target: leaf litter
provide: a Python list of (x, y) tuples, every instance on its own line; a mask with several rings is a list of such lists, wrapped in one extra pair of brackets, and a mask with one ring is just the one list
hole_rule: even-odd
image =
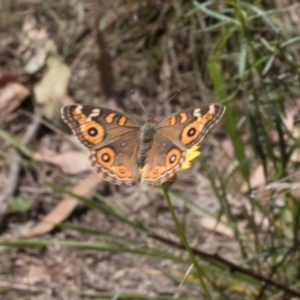
[[(135, 32), (131, 40), (124, 43), (125, 47), (129, 46), (125, 57), (117, 56), (107, 64), (105, 59), (114, 52), (107, 48), (114, 39), (113, 35), (109, 36), (106, 43), (102, 43), (105, 31), (101, 31), (97, 43), (102, 55), (102, 60), (94, 66), (90, 61), (81, 61), (77, 62), (78, 70), (71, 70), (60, 55), (60, 51), (45, 26), (32, 19), (26, 19), (20, 39), (24, 73), (34, 76), (31, 95), (34, 100), (34, 113), (42, 115), (55, 124), (60, 124), (60, 107), (75, 102), (69, 94), (70, 85), (74, 95), (81, 95), (74, 98), (86, 103), (105, 105), (110, 102), (113, 107), (126, 106), (138, 113), (137, 105), (129, 106), (125, 94), (129, 92), (129, 86), (140, 86), (144, 94), (154, 90), (156, 103), (162, 103), (166, 101), (165, 97), (173, 91), (169, 88), (158, 85), (152, 76), (153, 63), (149, 67), (139, 52), (138, 47), (144, 48), (141, 42), (136, 45), (136, 36), (150, 34), (156, 39), (156, 26), (147, 26)], [(86, 197), (97, 189), (104, 193), (110, 192), (112, 201), (130, 213), (132, 205), (142, 198), (148, 199), (147, 208), (130, 217), (142, 220), (154, 228), (162, 228), (170, 226), (171, 221), (164, 202), (154, 191), (141, 187), (129, 187), (120, 191), (118, 187), (111, 187), (107, 189), (99, 175), (93, 173), (83, 177), (79, 174), (71, 183), (47, 164), (51, 164), (60, 168), (63, 172), (73, 174), (88, 170), (85, 163), (74, 166), (69, 164), (76, 156), (83, 160), (86, 154), (68, 150), (62, 153), (61, 148), (65, 146), (65, 139), (43, 132), (52, 138), (48, 149), (33, 151), (35, 159), (40, 161), (37, 166), (33, 164), (29, 167), (23, 167), (26, 176), (20, 177), (21, 185), (32, 185), (32, 195), (36, 203), (33, 211), (11, 221), (12, 227), (22, 226), (22, 218), (38, 221), (23, 237), (33, 237), (41, 235), (46, 239), (56, 238), (64, 240), (70, 238), (84, 240), (84, 236), (72, 231), (53, 232), (55, 225), (69, 218), (78, 206), (78, 200), (66, 195), (62, 200), (60, 195), (50, 191), (42, 186), (46, 180), (66, 186), (73, 192)], [(85, 286), (93, 289), (133, 291), (138, 290), (161, 294), (177, 294), (176, 285), (169, 277), (160, 278), (159, 273), (147, 259), (122, 254), (118, 255), (90, 252), (83, 253), (74, 251), (79, 257), (75, 263), (82, 262), (83, 270), (81, 277)], [(131, 228), (96, 211), (90, 211), (86, 214), (73, 216), (79, 223), (120, 235), (130, 236), (139, 240), (140, 236)], [(29, 252), (30, 257), (38, 256), (45, 265), (45, 269), (54, 271), (52, 267), (55, 263), (59, 274), (62, 267), (72, 251), (57, 247), (48, 247), (45, 255), (35, 251)], [(216, 199), (213, 198), (207, 182), (202, 181), (196, 189), (187, 189), (195, 201), (202, 205), (213, 206), (213, 210), (217, 209)], [(110, 22), (130, 21), (134, 15), (134, 22), (144, 17), (139, 16), (141, 7), (137, 6), (130, 6), (135, 12), (129, 15), (127, 10), (123, 8), (121, 17)], [(70, 275), (71, 288), (59, 285), (58, 277), (48, 274), (56, 285), (54, 289), (60, 295), (74, 290), (75, 277)], [(138, 271), (128, 274), (124, 271), (142, 264), (147, 269), (154, 270), (148, 277)], [(110, 66), (113, 62), (119, 80), (114, 81), (112, 76), (104, 78), (107, 71), (111, 72)], [(185, 56), (175, 57), (173, 52), (172, 61), (177, 66), (186, 64)], [(198, 217), (189, 219), (189, 225), (198, 229), (199, 222)], [(181, 177), (192, 186), (195, 182), (196, 176), (191, 179), (189, 174)], [(178, 192), (186, 192), (186, 188), (175, 184), (174, 189)], [(190, 92), (183, 91), (179, 99), (189, 99)], [(30, 282), (33, 288), (40, 285), (33, 275)], [(131, 83), (124, 74), (130, 73), (133, 66), (134, 70)], [(29, 145), (34, 149), (38, 148), (38, 134), (36, 140)], [(209, 245), (210, 251), (218, 251), (217, 241), (213, 246)], [(123, 275), (114, 279), (114, 274), (123, 270)], [(174, 53), (175, 44), (171, 40), (168, 43)], [(36, 191), (32, 183), (40, 185), (41, 191)], [(165, 23), (158, 27), (163, 33), (166, 29)], [(141, 99), (153, 104), (153, 95), (147, 99)], [(99, 88), (97, 77), (100, 72), (102, 77)], [(20, 258), (24, 255), (16, 251), (11, 251)], [(205, 229), (215, 233), (215, 226)], [(230, 249), (235, 248), (230, 238)], [(221, 234), (230, 235), (220, 228)], [(168, 262), (163, 262), (163, 267), (168, 266)], [(90, 59), (94, 55), (91, 48)], [(183, 88), (187, 83), (182, 80)], [(123, 92), (114, 94), (118, 89)], [(209, 244), (203, 242), (203, 248)], [(167, 80), (172, 83), (172, 76)], [(167, 55), (163, 61), (168, 62)], [(160, 73), (160, 68), (154, 72)], [(174, 90), (179, 90), (177, 85)], [(224, 248), (224, 238), (222, 244)]]
[(66, 174), (74, 175), (83, 172), (92, 170), (91, 164), (89, 160), (86, 152), (81, 151), (77, 151), (71, 150), (60, 153), (47, 149), (42, 149), (41, 151), (33, 153), (33, 157), (35, 160), (52, 164), (58, 167)]

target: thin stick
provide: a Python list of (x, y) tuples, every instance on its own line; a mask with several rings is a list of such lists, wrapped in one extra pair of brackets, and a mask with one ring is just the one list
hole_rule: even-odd
[[(19, 180), (19, 176), (21, 168), (20, 161), (20, 154), (14, 149), (11, 150), (12, 161), (10, 165), (9, 175), (8, 178), (7, 183), (3, 192), (0, 198), (0, 227), (4, 220), (7, 210), (7, 199), (12, 196), (15, 192), (17, 188)], [(40, 116), (35, 115), (33, 119), (33, 122), (28, 126), (26, 131), (22, 140), (22, 144), (25, 146), (30, 143), (36, 134), (39, 127), (41, 123), (40, 120)]]
[[(300, 292), (297, 291), (281, 283), (275, 281), (269, 278), (245, 268), (233, 263), (225, 258), (221, 257), (217, 254), (211, 254), (203, 251), (196, 248), (190, 247), (191, 251), (193, 252), (195, 256), (201, 257), (203, 259), (209, 259), (217, 261), (222, 263), (228, 267), (231, 273), (235, 273), (237, 272), (248, 276), (256, 279), (259, 281), (269, 285), (271, 287), (273, 287), (285, 292), (291, 296), (300, 297)], [(172, 246), (179, 249), (186, 250), (185, 246), (177, 241), (172, 240), (164, 237), (156, 233), (149, 233), (148, 236), (156, 240), (158, 240), (164, 243)]]
[[(134, 101), (137, 101), (140, 106), (141, 106), (144, 111), (145, 115), (148, 115), (148, 113), (145, 107), (139, 99), (135, 99)], [(136, 92), (134, 90), (131, 90), (131, 95), (132, 95)]]
[(175, 98), (180, 92), (180, 90), (178, 90), (173, 94), (175, 95), (171, 96), (171, 98), (162, 105), (161, 109), (167, 104)]
[(212, 300), (212, 298), (205, 283), (204, 278), (204, 274), (202, 269), (198, 263), (192, 250), (187, 240), (183, 229), (175, 213), (168, 191), (168, 187), (169, 187), (167, 183), (163, 183), (162, 186), (164, 195), (167, 201), (168, 207), (175, 224), (178, 233), (182, 244), (189, 254), (190, 259), (196, 271), (200, 284), (204, 291), (207, 298), (208, 299)]

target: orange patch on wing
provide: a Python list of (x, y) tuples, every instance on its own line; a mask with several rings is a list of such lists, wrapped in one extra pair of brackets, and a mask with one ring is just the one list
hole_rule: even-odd
[(87, 119), (88, 117), (84, 114), (83, 114), (81, 110), (79, 112), (76, 108), (72, 113), (73, 118), (76, 122), (80, 124), (84, 124), (88, 122)]
[(118, 121), (118, 124), (122, 126), (126, 123), (127, 119), (125, 116), (121, 116)]
[(108, 147), (105, 147), (96, 152), (96, 155), (97, 163), (101, 166), (107, 169), (111, 167), (113, 164), (115, 160), (115, 152), (112, 148)]
[(208, 113), (203, 116), (202, 117), (200, 121), (200, 123), (205, 124), (212, 119), (213, 119), (214, 115), (215, 114), (209, 113)]
[(174, 167), (179, 162), (181, 157), (181, 153), (179, 149), (173, 148), (168, 153), (165, 161), (165, 165), (167, 169), (170, 169)]
[(96, 144), (101, 143), (104, 138), (105, 132), (103, 126), (93, 121), (91, 122), (89, 122), (84, 125), (81, 125), (81, 132), (83, 136), (89, 143)]
[(126, 178), (131, 178), (133, 177), (132, 172), (127, 169), (124, 165), (119, 165), (121, 166), (115, 166), (114, 165), (113, 170), (118, 177), (123, 178), (128, 177)]
[(172, 126), (176, 124), (176, 116), (174, 116), (170, 118), (170, 126)]
[(180, 116), (180, 123), (182, 123), (186, 122), (186, 121), (188, 118), (187, 114), (185, 113), (181, 113)]
[(147, 178), (156, 179), (165, 169), (165, 167), (163, 166), (157, 166), (155, 167), (151, 170), (146, 173), (144, 177)]
[(204, 123), (195, 121), (186, 126), (182, 132), (181, 137), (181, 142), (186, 145), (190, 144), (192, 142), (197, 139), (202, 130), (203, 126), (202, 124), (206, 124)]
[(116, 113), (110, 113), (105, 117), (105, 121), (108, 123), (112, 123), (114, 118), (116, 115)]
[(84, 139), (88, 142), (92, 144), (96, 144), (100, 143), (104, 139), (105, 133), (104, 129), (102, 125), (94, 121), (93, 121), (80, 110), (80, 111), (75, 109), (72, 113), (73, 119), (82, 126), (80, 126), (81, 133)]
[(205, 124), (209, 121), (211, 120), (215, 117), (216, 113), (216, 112), (215, 108), (211, 106), (208, 112), (204, 115), (203, 115), (199, 121), (201, 122), (199, 123)]

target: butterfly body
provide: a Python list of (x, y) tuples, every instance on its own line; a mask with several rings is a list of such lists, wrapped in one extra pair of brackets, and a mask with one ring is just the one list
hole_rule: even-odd
[(148, 152), (151, 148), (152, 143), (155, 137), (156, 131), (157, 122), (153, 121), (148, 121), (141, 127), (140, 132), (140, 147), (138, 157), (138, 164), (141, 169), (144, 166), (146, 158)]
[(127, 114), (101, 107), (81, 105), (70, 105), (62, 108), (62, 117), (82, 144), (90, 150), (90, 159), (96, 171), (102, 174), (103, 178), (115, 184), (134, 184), (140, 176), (141, 182), (151, 185), (157, 185), (172, 177), (183, 165), (186, 159), (187, 150), (200, 142), (209, 129), (221, 118), (225, 110), (224, 106), (220, 104), (213, 104), (206, 106), (191, 108), (174, 114), (159, 122), (152, 120), (143, 123)]

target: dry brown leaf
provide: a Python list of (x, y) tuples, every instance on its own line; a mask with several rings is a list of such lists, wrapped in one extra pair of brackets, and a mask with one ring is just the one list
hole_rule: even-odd
[(294, 126), (294, 116), (296, 115), (297, 111), (295, 109), (287, 108), (284, 116), (282, 113), (281, 116), (282, 121), (287, 129), (290, 130), (292, 130)]
[(221, 144), (222, 148), (230, 158), (234, 158), (234, 148), (232, 143), (229, 139), (225, 139), (221, 141)]
[(296, 115), (297, 115), (298, 111), (295, 107), (290, 107), (286, 109), (285, 117), (284, 115), (281, 115), (282, 120), (286, 128), (290, 131), (294, 138), (299, 138), (300, 134), (300, 130), (299, 129), (295, 124), (294, 120)]
[[(250, 178), (250, 183), (251, 189), (253, 189), (257, 188), (266, 184), (266, 181), (264, 173), (263, 165), (258, 165), (254, 170), (251, 175)], [(248, 185), (245, 183), (244, 183), (241, 189), (242, 192), (247, 192), (248, 190)]]
[[(55, 225), (60, 223), (69, 217), (69, 216), (78, 205), (77, 199), (70, 196), (65, 196), (65, 198), (51, 211), (37, 224), (27, 233), (22, 236), (28, 238), (47, 233), (54, 229)], [(71, 190), (75, 195), (86, 197), (94, 191), (98, 184), (102, 182), (103, 179), (97, 174), (93, 173), (88, 176), (83, 180), (76, 186)]]
[(216, 220), (209, 217), (202, 217), (200, 220), (200, 225), (206, 229), (210, 231), (213, 231), (226, 236), (233, 238), (234, 236), (233, 230), (226, 226), (221, 223), (218, 223)]
[(24, 99), (30, 95), (30, 92), (28, 88), (21, 84), (17, 83), (8, 83), (4, 88), (0, 89), (0, 115), (1, 117), (5, 116), (17, 108), (21, 104)]
[(299, 162), (300, 160), (300, 151), (299, 149), (295, 149), (290, 157), (290, 161), (297, 162)]
[(33, 90), (36, 102), (40, 106), (41, 114), (56, 124), (61, 124), (60, 108), (65, 105), (72, 104), (68, 95), (68, 86), (71, 75), (70, 69), (63, 61), (58, 52), (55, 42), (50, 38), (46, 28), (44, 27), (39, 29), (36, 21), (32, 18), (26, 18), (24, 22), (20, 38), (21, 44), (19, 50), (21, 56), (24, 62), (24, 72), (30, 74), (34, 74), (41, 70), (41, 80), (34, 85)]
[(31, 284), (30, 288), (28, 284), (18, 283), (18, 279), (16, 278), (15, 277), (12, 283), (12, 280), (5, 280), (1, 279), (0, 282), (0, 290), (16, 290), (20, 292), (23, 292), (28, 293), (28, 291), (29, 289), (31, 293), (35, 292), (36, 293), (45, 293), (45, 288), (41, 286), (32, 286)]
[[(300, 135), (300, 131), (298, 127), (296, 126), (295, 125), (295, 118), (298, 113), (298, 109), (295, 109), (295, 106), (290, 106), (286, 108), (285, 114), (281, 114), (281, 119), (283, 123), (286, 128), (294, 138), (298, 138)], [(270, 139), (274, 142), (278, 142), (279, 140), (278, 132), (274, 130), (269, 133)]]
[(42, 78), (33, 88), (36, 101), (42, 108), (43, 115), (55, 123), (60, 123), (61, 119), (60, 114), (60, 110), (63, 105), (71, 104), (68, 101), (67, 91), (70, 78), (71, 72), (68, 66), (64, 64), (58, 56), (50, 56), (47, 60), (47, 70), (44, 74)]
[(19, 75), (15, 75), (10, 73), (4, 73), (0, 72), (0, 89), (4, 88), (7, 85), (11, 83), (13, 83), (17, 82), (18, 76)]
[(49, 40), (50, 42), (49, 35), (45, 27), (39, 28), (36, 20), (32, 17), (28, 17), (24, 20), (22, 29), (20, 35), (20, 42), (19, 53), (21, 57), (25, 64), (24, 68), (24, 72), (30, 74), (34, 74), (41, 70), (41, 69), (45, 67), (48, 53), (57, 53), (56, 46), (52, 41), (49, 45), (47, 45)]
[(67, 151), (63, 153), (58, 153), (51, 150), (45, 149), (41, 151), (33, 154), (33, 158), (37, 160), (49, 163), (57, 166), (61, 168), (64, 173), (73, 175), (82, 172), (92, 169), (86, 153), (79, 151)]
[(44, 267), (42, 266), (31, 266), (28, 271), (23, 277), (18, 280), (20, 284), (21, 283), (26, 284), (30, 286), (40, 283), (47, 282), (49, 279), (49, 277)]

